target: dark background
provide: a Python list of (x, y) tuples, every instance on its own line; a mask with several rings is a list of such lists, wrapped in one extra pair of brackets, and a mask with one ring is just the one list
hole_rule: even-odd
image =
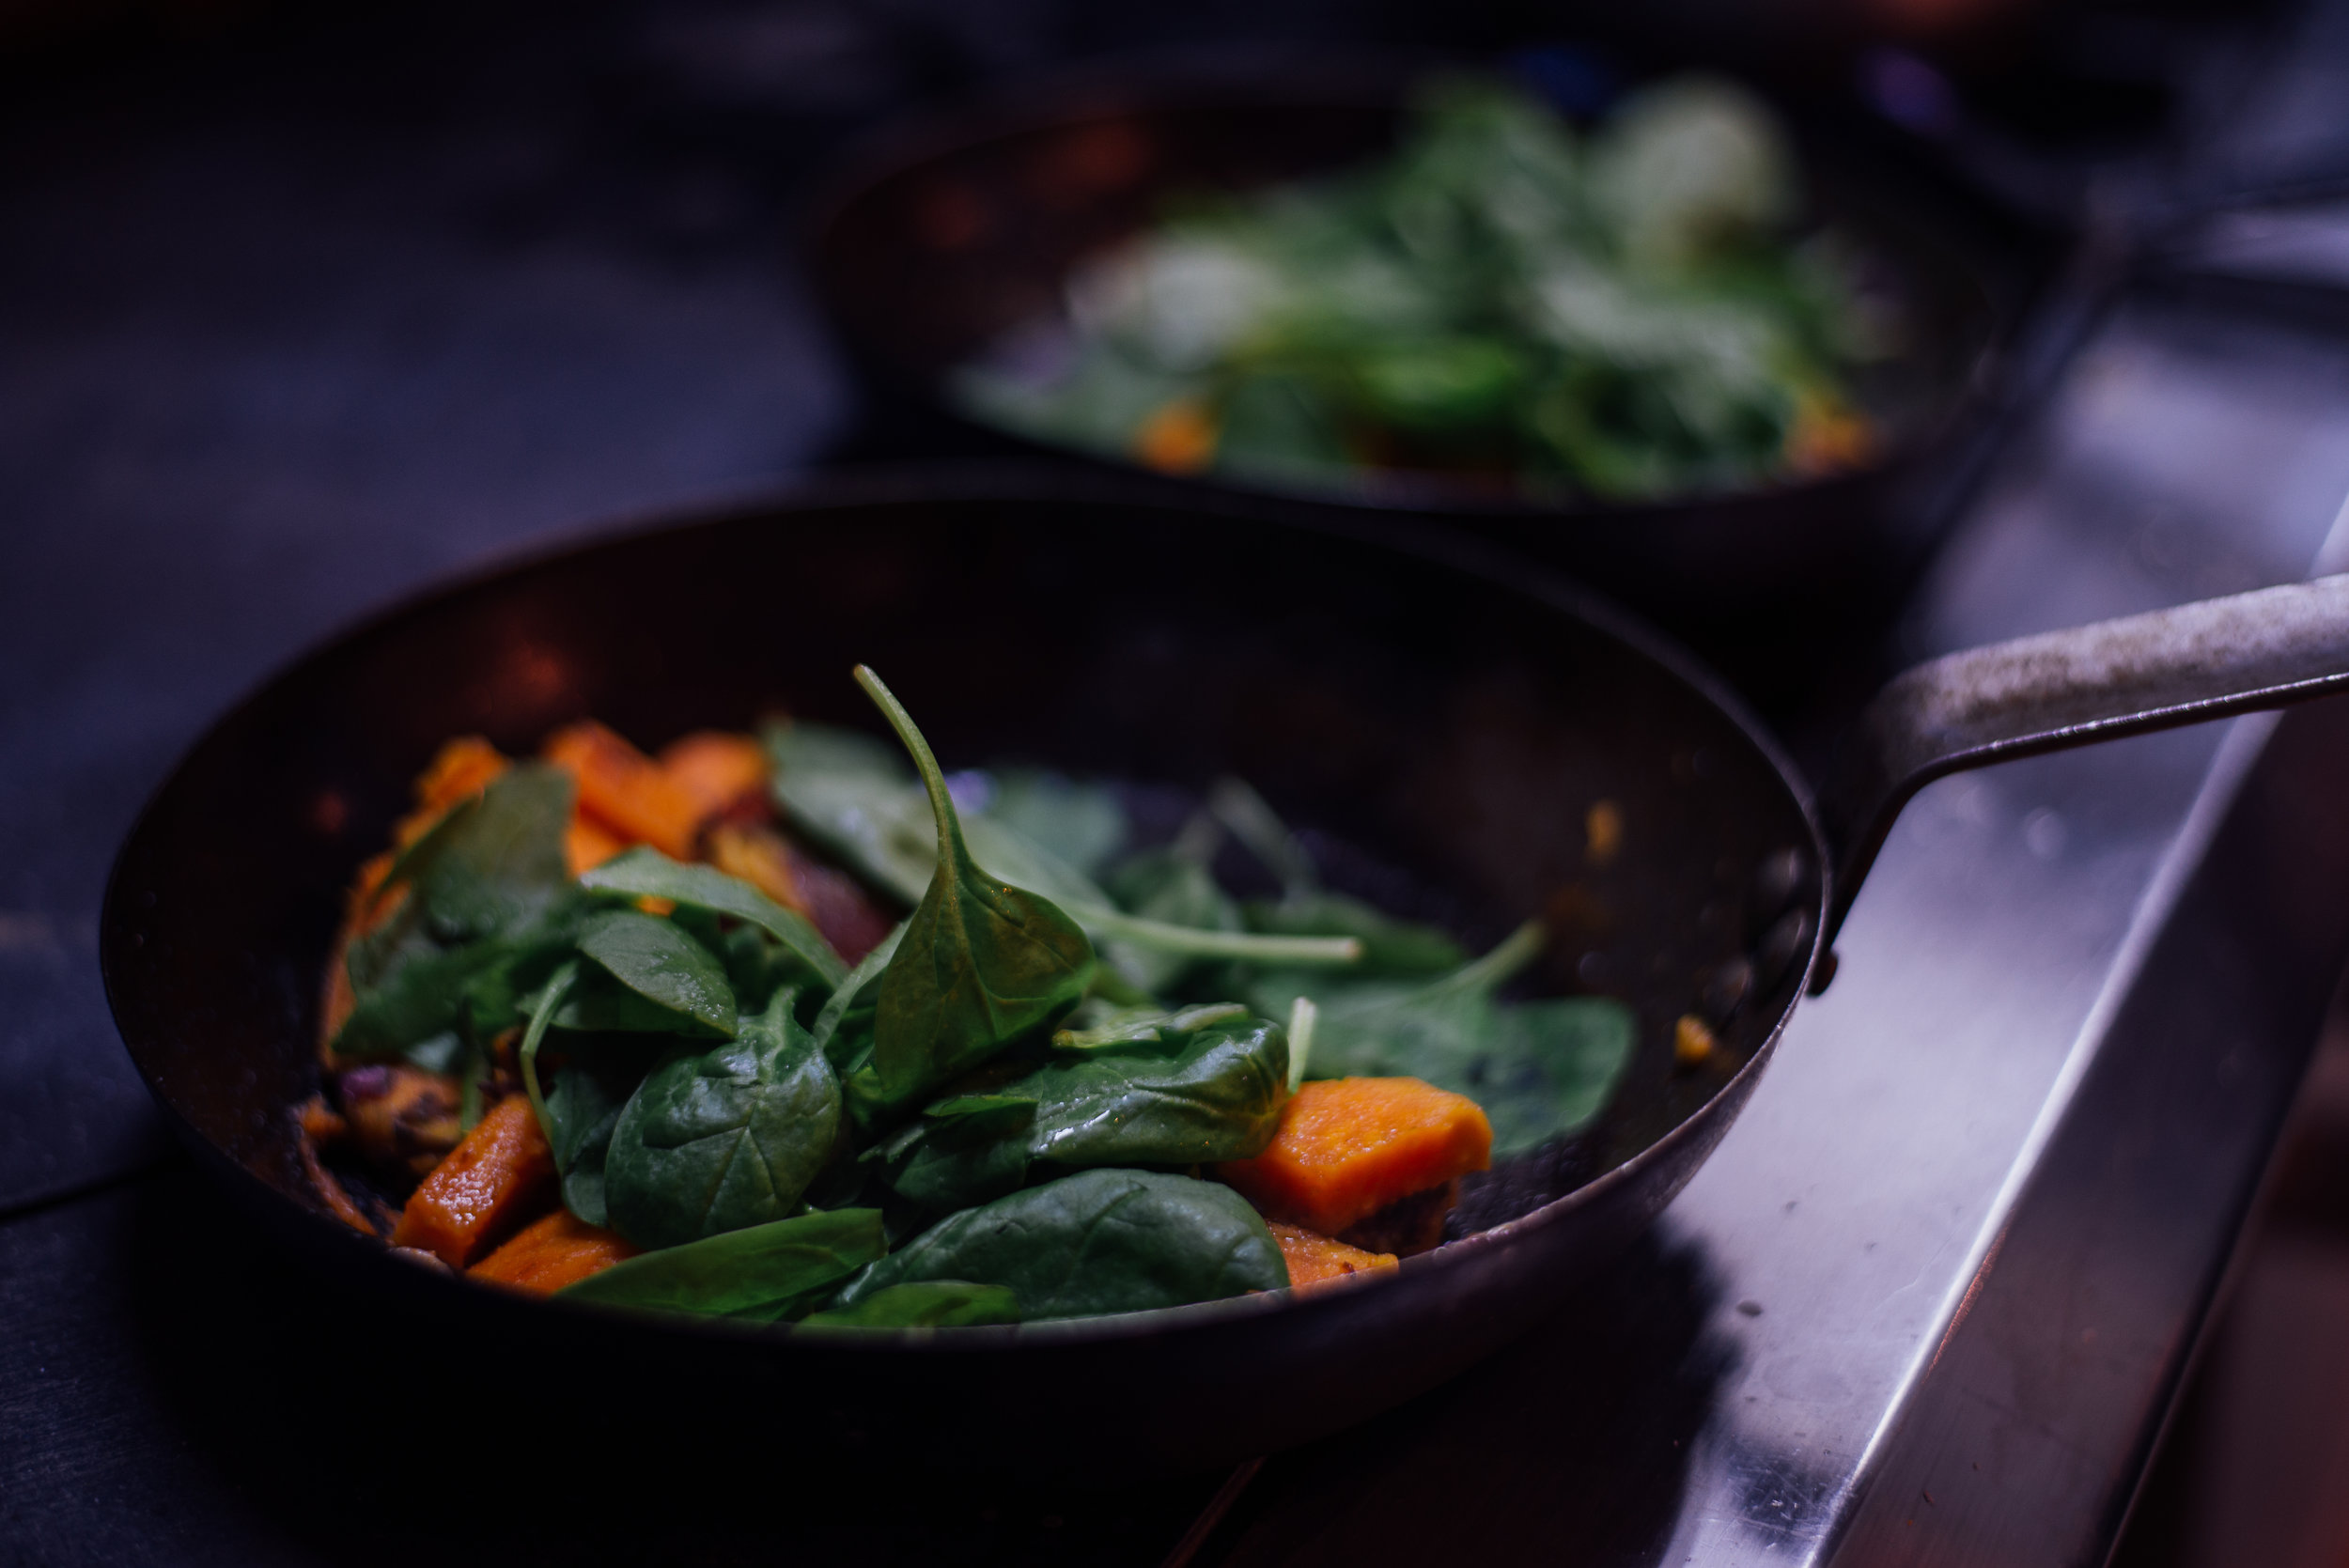
[[(441, 573), (661, 509), (773, 485), (832, 459), (918, 457), (897, 431), (875, 427), (798, 272), (799, 218), (821, 172), (859, 137), (913, 109), (1143, 51), (1328, 53), (1374, 46), (1500, 57), (1558, 93), (1594, 101), (1647, 70), (1705, 59), (1735, 68), (1807, 111), (1871, 118), (2071, 252), (2146, 244), (2210, 203), (2322, 184), (2349, 167), (2349, 115), (2325, 112), (2349, 37), (2330, 8), (1882, 2), (1626, 8), (1250, 0), (1151, 8), (1052, 0), (328, 8), (210, 0), (91, 5), (0, 2), (0, 1559), (38, 1562), (768, 1559), (788, 1529), (795, 1558), (1157, 1562), (1221, 1480), (1154, 1477), (1128, 1495), (823, 1499), (714, 1445), (630, 1430), (566, 1432), (558, 1464), (532, 1434), (526, 1377), (295, 1274), (173, 1151), (108, 1022), (94, 961), (98, 904), (108, 858), (145, 796), (210, 717), (310, 641)], [(1574, 1335), (1651, 1336), (1689, 1386), (1600, 1388), (1627, 1426), (1703, 1393), (1690, 1263), (1638, 1257), (1575, 1310)], [(1291, 1490), (1377, 1451), (1377, 1432), (1276, 1467)]]

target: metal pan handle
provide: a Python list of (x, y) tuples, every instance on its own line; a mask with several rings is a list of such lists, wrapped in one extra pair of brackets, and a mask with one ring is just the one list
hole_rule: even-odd
[(1917, 791), (1940, 776), (2009, 759), (2290, 704), (2349, 689), (2349, 575), (2338, 575), (2011, 641), (1936, 659), (1894, 677), (1867, 708), (1824, 805), (1829, 845), (1837, 851), (1827, 936), (1831, 941), (1900, 811)]

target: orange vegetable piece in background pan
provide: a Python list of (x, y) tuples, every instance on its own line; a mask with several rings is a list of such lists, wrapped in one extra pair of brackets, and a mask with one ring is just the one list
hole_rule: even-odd
[(575, 877), (614, 857), (627, 847), (626, 842), (592, 818), (575, 813), (566, 831), (565, 846), (567, 866), (571, 876)]
[(613, 1232), (587, 1223), (560, 1207), (521, 1231), (469, 1271), (473, 1278), (534, 1294), (548, 1295), (638, 1253), (640, 1250)]
[[(401, 826), (402, 843), (411, 840), (450, 807), (485, 788), (508, 767), (507, 759), (480, 737), (462, 737), (445, 742), (415, 782), (414, 790), (419, 808), (416, 815)], [(415, 833), (407, 830), (421, 817)]]
[(1268, 1221), (1268, 1228), (1283, 1252), (1292, 1287), (1301, 1291), (1361, 1273), (1392, 1270), (1399, 1266), (1396, 1254), (1372, 1252), (1283, 1221)]
[(627, 842), (648, 844), (675, 859), (691, 860), (701, 815), (693, 799), (661, 768), (623, 737), (595, 721), (583, 721), (557, 731), (543, 748), (547, 759), (572, 774), (577, 784), (580, 811)]
[(1248, 1198), (1268, 1219), (1292, 1222), (1331, 1236), (1398, 1201), (1490, 1165), (1491, 1130), (1486, 1115), (1474, 1101), (1411, 1078), (1327, 1079), (1304, 1084), (1284, 1108), (1280, 1128), (1263, 1155), (1218, 1166), (1216, 1174)]
[(428, 1250), (454, 1267), (464, 1268), (521, 1222), (538, 1214), (552, 1189), (555, 1172), (551, 1151), (526, 1096), (515, 1094), (498, 1102), (422, 1182), (407, 1203), (392, 1239), (393, 1245)]
[(703, 820), (725, 811), (746, 796), (763, 797), (770, 773), (765, 750), (753, 737), (723, 732), (697, 732), (674, 741), (660, 753), (659, 765), (666, 776), (693, 801)]
[[(450, 807), (483, 789), (509, 766), (507, 759), (481, 737), (463, 737), (445, 742), (412, 785), (418, 807), (394, 826), (394, 844), (400, 848), (413, 843), (442, 818)], [(347, 897), (344, 924), (332, 955), (322, 1015), (321, 1041), (331, 1041), (356, 1004), (345, 968), (350, 941), (379, 926), (399, 904), (399, 896), (379, 897), (398, 851), (389, 848), (363, 862)]]

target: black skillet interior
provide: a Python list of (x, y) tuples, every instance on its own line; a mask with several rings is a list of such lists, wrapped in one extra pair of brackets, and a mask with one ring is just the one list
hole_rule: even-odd
[[(947, 116), (888, 145), (839, 177), (814, 226), (813, 265), (831, 314), (875, 388), (894, 439), (910, 450), (1044, 451), (955, 414), (942, 390), (948, 375), (1019, 324), (1058, 315), (1070, 269), (1152, 223), (1173, 196), (1260, 187), (1356, 166), (1393, 146), (1410, 73), (1393, 68), (1221, 74), (1179, 71), (1096, 80)], [(1758, 609), (1775, 618), (1793, 601), (1850, 613), (1859, 597), (1875, 603), (1922, 557), (1938, 510), (1932, 497), (1958, 446), (2022, 287), (2015, 235), (1980, 203), (1895, 149), (1839, 126), (1804, 147), (1815, 216), (1856, 239), (1873, 287), (1898, 304), (1909, 340), (1898, 358), (1867, 373), (1860, 390), (1889, 433), (1881, 460), (1854, 474), (1742, 492), (1643, 503), (1525, 501), (1506, 489), (1439, 475), (1368, 475), (1353, 486), (1299, 486), (1218, 473), (1186, 484), (1400, 511), (1495, 531), (1513, 546), (1560, 562), (1685, 635)]]
[[(877, 729), (848, 668), (862, 659), (887, 675), (951, 768), (1004, 758), (1194, 790), (1224, 771), (1247, 777), (1296, 822), (1346, 847), (1331, 870), (1372, 894), (1420, 900), (1480, 943), (1537, 914), (1558, 934), (1530, 989), (1618, 994), (1640, 1017), (1639, 1059), (1599, 1127), (1574, 1150), (1500, 1173), (1480, 1200), (1486, 1223), (1521, 1212), (1599, 1172), (1602, 1180), (1517, 1226), (1439, 1250), (1379, 1286), (1287, 1305), (1270, 1298), (1172, 1312), (1151, 1334), (1114, 1322), (1036, 1332), (967, 1331), (966, 1353), (916, 1352), (933, 1381), (948, 1362), (980, 1379), (1015, 1375), (1051, 1356), (1118, 1381), (1151, 1360), (1264, 1368), (1329, 1388), (1380, 1357), (1387, 1378), (1242, 1436), (1209, 1405), (1148, 1439), (1190, 1458), (1303, 1437), (1424, 1387), (1523, 1325), (1667, 1202), (1726, 1126), (1797, 993), (1808, 948), (1723, 1027), (1716, 1060), (1691, 1072), (1672, 1064), (1672, 1028), (1719, 966), (1750, 951), (1770, 917), (1817, 907), (1815, 873), (1789, 892), (1770, 886), (1772, 858), (1817, 845), (1797, 789), (1750, 727), (1571, 592), (1517, 570), (1486, 576), (1365, 540), (1130, 501), (1063, 479), (755, 506), (589, 546), (470, 582), (398, 608), (301, 660), (209, 732), (157, 796), (120, 854), (104, 913), (101, 957), (117, 1018), (142, 1073), (199, 1150), (316, 1250), (473, 1312), (725, 1371), (910, 1366), (908, 1352), (813, 1350), (784, 1336), (731, 1337), (559, 1312), (433, 1281), (352, 1246), (307, 1187), (290, 1110), (316, 1089), (316, 998), (343, 887), (405, 805), (406, 784), (443, 737), (473, 731), (525, 753), (554, 724), (590, 713), (649, 746), (698, 726), (741, 726), (772, 710)], [(1599, 801), (1615, 802), (1625, 824), (1621, 854), (1594, 864), (1585, 822)]]

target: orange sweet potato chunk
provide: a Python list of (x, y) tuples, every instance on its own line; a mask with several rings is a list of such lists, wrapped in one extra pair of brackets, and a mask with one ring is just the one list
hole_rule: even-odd
[(540, 1211), (552, 1188), (555, 1171), (551, 1151), (526, 1096), (514, 1094), (500, 1101), (424, 1179), (407, 1203), (392, 1238), (393, 1245), (428, 1250), (457, 1269), (466, 1267), (503, 1236)]
[(1397, 1269), (1398, 1260), (1395, 1254), (1367, 1251), (1328, 1236), (1283, 1221), (1268, 1221), (1268, 1228), (1283, 1252), (1292, 1287), (1301, 1292), (1361, 1273)]
[(568, 870), (575, 877), (614, 857), (628, 846), (624, 841), (593, 818), (575, 812), (565, 834), (565, 851)]
[[(450, 807), (483, 789), (507, 768), (507, 759), (485, 739), (478, 737), (461, 737), (445, 742), (413, 785), (419, 811), (411, 820), (428, 826)], [(403, 843), (407, 837), (407, 824), (402, 824)]]
[[(394, 825), (395, 846), (404, 847), (415, 842), (459, 802), (482, 790), (509, 766), (507, 759), (481, 737), (463, 737), (445, 742), (412, 785), (417, 808)], [(322, 1011), (321, 1044), (332, 1041), (356, 1003), (345, 966), (350, 943), (381, 924), (400, 905), (400, 890), (383, 897), (384, 882), (397, 860), (397, 848), (382, 851), (363, 862), (347, 895), (344, 922), (331, 956)]]
[(1331, 1236), (1399, 1200), (1490, 1166), (1491, 1127), (1474, 1101), (1411, 1078), (1327, 1079), (1304, 1084), (1283, 1109), (1282, 1123), (1270, 1145), (1255, 1158), (1221, 1164), (1216, 1173), (1252, 1201), (1268, 1219), (1288, 1221)]
[(583, 721), (555, 732), (543, 748), (548, 760), (574, 775), (580, 810), (626, 842), (648, 844), (675, 859), (691, 860), (701, 814), (693, 799), (658, 765), (624, 738), (595, 721)]
[(520, 1232), (469, 1270), (472, 1278), (533, 1294), (548, 1295), (638, 1253), (640, 1250), (614, 1233), (583, 1221), (567, 1210), (558, 1208)]
[(771, 829), (722, 823), (712, 829), (708, 839), (708, 861), (720, 870), (752, 884), (782, 906), (807, 917), (811, 912), (794, 877), (788, 845)]
[(768, 761), (764, 748), (751, 736), (723, 732), (696, 732), (674, 742), (660, 753), (659, 766), (675, 785), (693, 801), (703, 820), (725, 811), (746, 796), (763, 796), (768, 781)]

